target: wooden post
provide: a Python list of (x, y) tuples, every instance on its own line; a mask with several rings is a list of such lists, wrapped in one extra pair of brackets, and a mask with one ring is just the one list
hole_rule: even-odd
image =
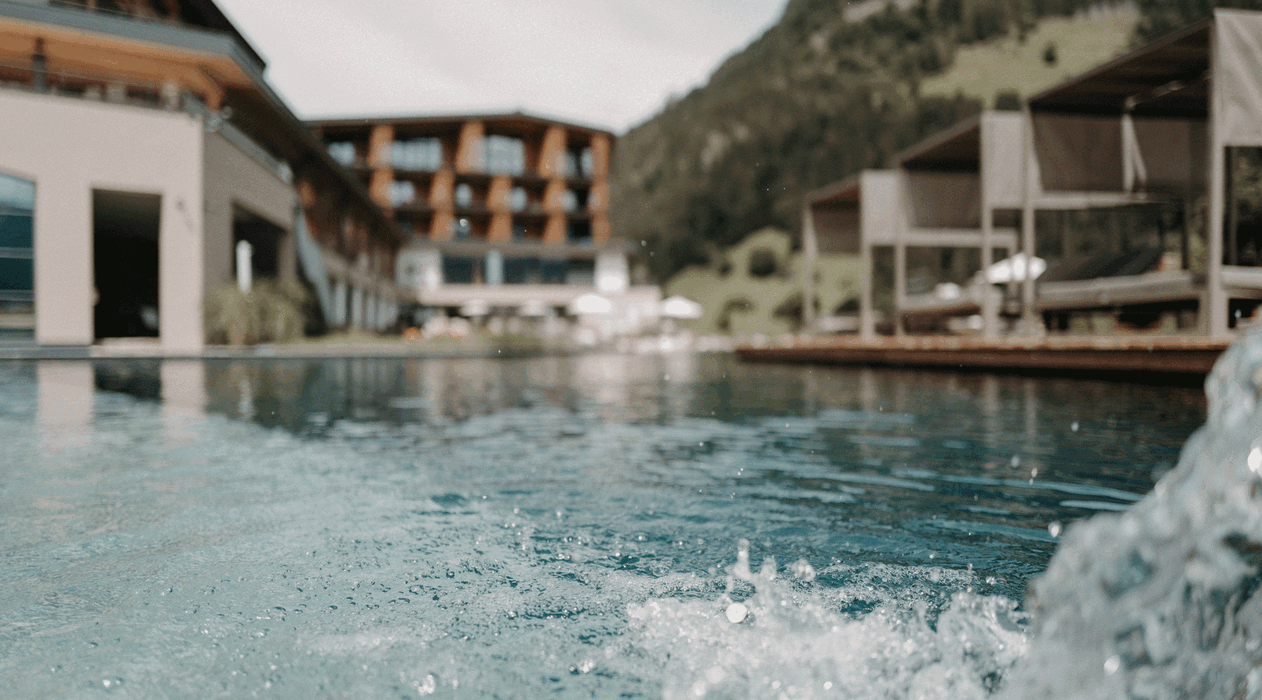
[(980, 258), (982, 285), (981, 313), (982, 317), (982, 338), (995, 338), (998, 334), (998, 310), (994, 302), (993, 287), (986, 278), (987, 272), (993, 263), (994, 235), (993, 205), (990, 200), (987, 182), (987, 171), (991, 150), (987, 145), (988, 121), (984, 113), (979, 121), (980, 136), (979, 143), (979, 181), (981, 216), (981, 245)]
[(896, 183), (898, 190), (895, 200), (904, 206), (899, 206), (896, 216), (894, 255), (894, 324), (895, 336), (901, 337), (905, 334), (902, 313), (905, 304), (906, 288), (906, 246), (904, 233), (909, 224), (907, 217), (910, 207), (905, 206), (907, 191), (904, 172), (899, 170)]
[(1229, 146), (1225, 148), (1226, 168), (1225, 180), (1226, 184), (1226, 193), (1227, 245), (1226, 257), (1229, 264), (1234, 266), (1238, 264), (1238, 219), (1236, 189), (1236, 175), (1239, 157), (1239, 149)]
[(1035, 245), (1035, 199), (1037, 194), (1038, 168), (1034, 147), (1034, 137), (1032, 113), (1028, 104), (1023, 107), (1025, 126), (1025, 135), (1023, 153), (1024, 192), (1021, 225), (1021, 247), (1026, 259), (1025, 275), (1021, 285), (1022, 297), (1022, 321), (1024, 335), (1033, 335), (1035, 326), (1034, 303), (1034, 282), (1030, 273)]
[(802, 210), (804, 263), (803, 304), (802, 320), (804, 328), (809, 329), (814, 325), (816, 319), (814, 311), (815, 291), (814, 287), (817, 263), (818, 246), (813, 215), (810, 203), (805, 203)]
[[(1218, 123), (1221, 113), (1218, 102), (1220, 98), (1220, 82), (1211, 78), (1208, 127), (1209, 158), (1208, 197), (1209, 205), (1206, 225), (1207, 247), (1207, 273), (1205, 299), (1201, 322), (1202, 331), (1213, 337), (1221, 337), (1228, 335), (1228, 302), (1222, 279), (1225, 172), (1224, 147), (1222, 140), (1222, 130)], [(1211, 67), (1211, 76), (1219, 75), (1217, 51), (1217, 25), (1213, 24), (1211, 31), (1210, 43)]]

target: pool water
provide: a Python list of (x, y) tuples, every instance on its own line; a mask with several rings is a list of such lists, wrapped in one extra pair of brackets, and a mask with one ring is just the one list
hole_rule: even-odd
[(1038, 639), (1025, 593), (1076, 521), (1129, 509), (1178, 463), (1182, 445), (1207, 416), (1201, 389), (992, 375), (743, 364), (723, 354), (485, 359), (8, 363), (0, 371), (0, 697), (423, 697), (982, 697), (1003, 691)]

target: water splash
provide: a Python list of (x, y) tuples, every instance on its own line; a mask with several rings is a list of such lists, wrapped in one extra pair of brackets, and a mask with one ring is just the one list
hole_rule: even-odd
[(1262, 698), (1262, 596), (1257, 595), (1262, 561), (1262, 435), (1262, 332), (1253, 332), (1227, 350), (1205, 383), (1210, 408), (1207, 422), (1186, 444), (1177, 467), (1162, 478), (1148, 496), (1122, 515), (1102, 515), (1067, 528), (1061, 545), (1045, 574), (1032, 583), (1028, 602), (1034, 621), (1031, 658), (1010, 675), (1007, 695), (1022, 698)]
[[(741, 541), (736, 563), (728, 569), (727, 591), (715, 601), (660, 598), (629, 607), (630, 631), (636, 653), (659, 659), (664, 667), (663, 697), (668, 699), (760, 697), (985, 698), (998, 686), (1004, 674), (1027, 652), (1024, 622), (1013, 601), (961, 591), (953, 594), (944, 608), (932, 610), (921, 591), (906, 592), (902, 583), (949, 579), (957, 586), (972, 575), (922, 567), (828, 567), (818, 578), (846, 575), (847, 583), (838, 587), (818, 586), (816, 572), (802, 561), (789, 568), (793, 578), (779, 577), (775, 561), (769, 557), (756, 573), (750, 568), (748, 542)], [(861, 613), (868, 606), (854, 606), (856, 600), (869, 601), (873, 607)]]
[[(1011, 599), (975, 594), (972, 583), (937, 606), (923, 587), (967, 572), (889, 567), (865, 578), (839, 565), (818, 573), (820, 580), (845, 572), (848, 581), (833, 587), (816, 585), (817, 572), (803, 561), (791, 566), (792, 579), (779, 578), (774, 559), (768, 559), (757, 573), (750, 568), (748, 543), (742, 542), (724, 594), (714, 601), (655, 599), (629, 607), (630, 626), (638, 653), (658, 658), (664, 668), (664, 697), (1058, 698), (1160, 700), (1183, 698), (1262, 698), (1262, 393), (1262, 330), (1244, 337), (1224, 355), (1205, 384), (1210, 408), (1207, 423), (1186, 443), (1177, 467), (1128, 512), (1098, 516), (1063, 528), (1063, 542), (1045, 573), (1031, 584), (1028, 600), (1030, 623)], [(897, 585), (878, 591), (871, 584), (883, 576), (909, 585), (900, 595)], [(1062, 524), (1053, 521), (1048, 528), (1053, 538), (1062, 534)]]

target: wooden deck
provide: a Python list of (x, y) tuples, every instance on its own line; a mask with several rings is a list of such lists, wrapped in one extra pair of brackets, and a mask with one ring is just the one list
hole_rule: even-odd
[(791, 345), (760, 347), (741, 346), (736, 349), (738, 356), (746, 361), (812, 363), (821, 364), (957, 368), (1003, 371), (1042, 372), (1067, 375), (1123, 373), (1168, 374), (1188, 378), (1207, 374), (1231, 340), (1186, 336), (1138, 336), (1015, 338), (989, 340), (951, 336), (910, 336), (901, 338), (884, 337), (866, 341), (855, 338), (842, 338), (814, 341), (799, 341)]

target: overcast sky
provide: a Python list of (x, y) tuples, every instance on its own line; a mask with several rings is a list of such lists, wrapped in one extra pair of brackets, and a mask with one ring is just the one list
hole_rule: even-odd
[(268, 62), (268, 79), (302, 118), (391, 114), (430, 114), (522, 110), (622, 132), (656, 114), (672, 93), (681, 94), (702, 83), (723, 59), (748, 44), (779, 18), (786, 0), (267, 0), (218, 0), (218, 4)]

